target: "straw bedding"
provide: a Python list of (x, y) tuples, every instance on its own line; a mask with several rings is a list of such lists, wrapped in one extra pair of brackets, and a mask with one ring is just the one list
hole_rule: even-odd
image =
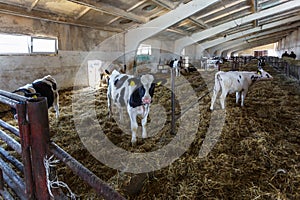
[[(171, 109), (170, 90), (160, 86), (156, 90), (154, 98), (165, 110), (165, 115), (150, 117), (151, 123), (158, 123), (157, 130), (152, 130), (155, 134), (143, 141), (139, 138), (137, 146), (130, 146), (130, 134), (123, 134), (130, 129), (125, 124), (119, 125), (113, 120), (107, 120), (106, 87), (95, 90), (85, 88), (81, 89), (60, 91), (60, 108), (61, 116), (59, 122), (55, 121), (55, 113), (50, 110), (50, 129), (53, 141), (78, 160), (99, 177), (128, 199), (300, 199), (300, 105), (300, 89), (295, 81), (288, 79), (267, 65), (265, 69), (273, 75), (274, 80), (270, 82), (259, 82), (251, 88), (245, 100), (245, 108), (235, 104), (235, 95), (229, 95), (226, 100), (226, 117), (221, 134), (212, 150), (206, 156), (200, 157), (199, 152), (207, 134), (212, 113), (209, 109), (210, 103), (210, 95), (205, 95), (209, 90), (200, 74), (195, 72), (185, 76), (196, 92), (199, 99), (199, 115), (191, 117), (190, 123), (199, 123), (195, 138), (183, 155), (164, 168), (147, 173), (134, 174), (110, 168), (92, 156), (83, 144), (85, 139), (79, 137), (74, 124), (79, 121), (85, 125), (84, 130), (96, 138), (97, 129), (90, 124), (91, 116), (87, 114), (87, 110), (96, 108), (97, 121), (108, 138), (117, 146), (129, 151), (142, 153), (156, 151), (169, 143), (175, 136), (170, 133)], [(79, 199), (102, 199), (92, 190), (61, 163), (56, 168), (59, 180), (66, 182)], [(177, 117), (184, 114), (183, 108), (177, 105), (175, 111)], [(183, 101), (189, 104), (189, 94), (184, 97), (177, 97), (177, 101)], [(256, 63), (251, 63), (244, 67), (248, 70), (255, 69)], [(86, 102), (89, 96), (93, 96), (93, 102)], [(72, 111), (72, 103), (76, 105)], [(187, 123), (186, 127), (193, 126)], [(207, 75), (212, 77), (213, 73)], [(178, 122), (175, 127), (178, 129)], [(165, 119), (162, 123), (160, 119)]]

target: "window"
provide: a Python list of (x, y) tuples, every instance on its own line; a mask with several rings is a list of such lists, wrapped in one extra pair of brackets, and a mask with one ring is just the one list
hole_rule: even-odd
[(151, 45), (142, 44), (138, 47), (137, 54), (138, 55), (151, 55)]
[(49, 38), (35, 37), (23, 35), (18, 35), (0, 34), (0, 54), (35, 54), (44, 53), (49, 54), (53, 54), (57, 53), (57, 39), (53, 38)]
[(32, 48), (32, 53), (56, 53), (57, 48), (55, 47), (57, 46), (56, 43), (57, 40), (56, 39), (46, 38), (36, 38), (32, 37), (32, 43), (31, 50)]
[(2, 54), (25, 53), (29, 53), (30, 37), (28, 36), (10, 35), (1, 34), (0, 37), (0, 53)]

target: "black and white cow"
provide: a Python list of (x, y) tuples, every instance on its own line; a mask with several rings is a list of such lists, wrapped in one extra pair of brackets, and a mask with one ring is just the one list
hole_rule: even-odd
[(161, 84), (165, 80), (159, 80), (155, 79), (153, 75), (149, 74), (138, 76), (123, 74), (115, 70), (114, 70), (109, 78), (109, 83), (107, 93), (108, 107), (109, 111), (109, 115), (111, 118), (112, 108), (112, 103), (116, 105), (118, 109), (120, 115), (120, 119), (122, 122), (122, 107), (126, 107), (128, 114), (130, 118), (132, 137), (131, 142), (134, 145), (136, 142), (136, 135), (138, 127), (137, 118), (138, 115), (141, 116), (142, 132), (142, 139), (147, 137), (146, 125), (151, 103), (154, 93), (155, 86)]
[(104, 85), (104, 84), (108, 84), (108, 78), (110, 73), (114, 70), (121, 71), (119, 72), (125, 73), (126, 71), (126, 65), (125, 65), (121, 63), (114, 63), (110, 64), (108, 67), (104, 68), (106, 67), (102, 67), (99, 69), (100, 77), (100, 85), (99, 85), (100, 87)]
[(23, 86), (18, 88), (18, 89), (12, 92), (17, 93), (18, 93), (25, 96), (26, 97), (36, 98), (37, 97), (46, 97), (47, 99), (48, 108), (52, 107), (53, 106), (56, 112), (56, 117), (58, 120), (59, 116), (59, 95), (56, 80), (50, 75), (48, 75), (40, 79), (34, 80), (31, 84), (27, 84)]
[(248, 91), (250, 86), (254, 84), (255, 82), (260, 81), (272, 80), (273, 78), (272, 76), (261, 68), (259, 67), (257, 71), (230, 71), (226, 72), (220, 71), (215, 74), (215, 83), (212, 96), (210, 110), (214, 110), (214, 104), (220, 90), (221, 90), (220, 100), (221, 108), (225, 110), (225, 100), (228, 93), (230, 94), (235, 92), (236, 94), (236, 102), (237, 104), (241, 96), (241, 106), (244, 106), (244, 100)]

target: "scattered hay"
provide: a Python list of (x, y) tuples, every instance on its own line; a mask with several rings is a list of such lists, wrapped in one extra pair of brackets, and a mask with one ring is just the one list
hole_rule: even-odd
[[(153, 136), (143, 141), (139, 141), (136, 147), (131, 146), (127, 123), (119, 125), (113, 120), (107, 120), (106, 89), (93, 90), (81, 89), (60, 91), (60, 99), (61, 115), (59, 123), (55, 121), (55, 113), (50, 110), (50, 126), (54, 141), (98, 176), (109, 184), (128, 199), (265, 199), (300, 199), (300, 125), (299, 121), (300, 115), (300, 92), (291, 82), (276, 74), (276, 71), (267, 66), (264, 68), (274, 76), (274, 80), (270, 82), (263, 82), (255, 84), (250, 90), (245, 101), (245, 108), (235, 104), (235, 95), (229, 96), (226, 101), (226, 117), (221, 136), (210, 153), (204, 157), (199, 158), (199, 151), (205, 139), (211, 116), (209, 109), (210, 99), (209, 95), (199, 100), (199, 108), (200, 114), (198, 131), (194, 140), (185, 153), (169, 165), (161, 169), (149, 173), (133, 174), (110, 168), (93, 157), (81, 142), (89, 137), (95, 138), (94, 145), (97, 145), (97, 129), (89, 123), (94, 120), (100, 124), (107, 137), (117, 146), (129, 152), (141, 153), (155, 151), (170, 143), (174, 137), (170, 132), (170, 93), (161, 89), (156, 90), (154, 101), (159, 101), (161, 108), (166, 110), (167, 116), (151, 116), (149, 120), (158, 123), (159, 135), (155, 129)], [(95, 192), (84, 183), (62, 164), (57, 167), (58, 179), (68, 184), (72, 190), (83, 199), (102, 199), (96, 196)], [(208, 88), (196, 89), (204, 82), (199, 73), (192, 73), (185, 78), (193, 81), (192, 86), (200, 97)], [(92, 133), (86, 138), (80, 138), (74, 125), (79, 118), (86, 126), (86, 131)], [(85, 113), (94, 106), (96, 109), (97, 119), (92, 119), (91, 115)], [(79, 106), (80, 110), (72, 110), (72, 100)], [(181, 107), (176, 107), (176, 114), (182, 113)], [(86, 102), (89, 97), (97, 97), (91, 102)], [(79, 94), (78, 98), (72, 99), (72, 94)], [(159, 124), (160, 118), (166, 118), (163, 123)], [(185, 102), (189, 102), (188, 95)]]

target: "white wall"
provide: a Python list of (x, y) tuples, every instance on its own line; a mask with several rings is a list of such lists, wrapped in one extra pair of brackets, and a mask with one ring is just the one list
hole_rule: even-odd
[(284, 53), (284, 51), (288, 51), (289, 54), (292, 50), (297, 55), (296, 59), (299, 60), (300, 58), (300, 28), (299, 28), (295, 31), (294, 31), (290, 34), (278, 42), (276, 48), (276, 52), (278, 57), (281, 57), (282, 53)]

